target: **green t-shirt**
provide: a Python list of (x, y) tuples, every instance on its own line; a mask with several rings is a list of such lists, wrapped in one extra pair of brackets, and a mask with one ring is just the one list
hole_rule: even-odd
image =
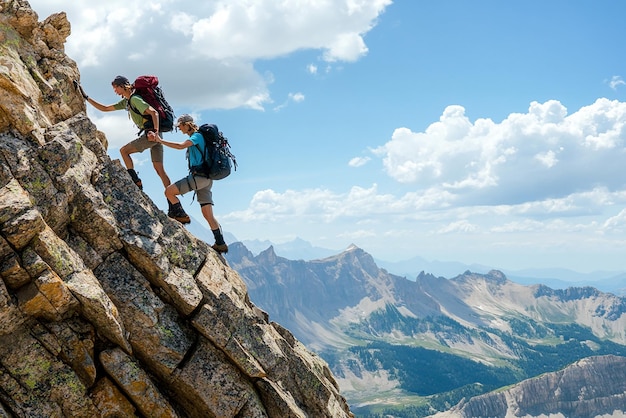
[(128, 104), (128, 101), (125, 97), (113, 106), (117, 110), (127, 109), (133, 121), (139, 129), (143, 128), (144, 122), (144, 117), (141, 115), (148, 109), (149, 105), (138, 95), (131, 96), (132, 106), (142, 114), (136, 114)]

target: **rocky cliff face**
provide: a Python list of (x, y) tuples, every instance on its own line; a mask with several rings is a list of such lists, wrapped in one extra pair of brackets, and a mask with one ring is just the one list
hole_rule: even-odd
[(434, 415), (433, 418), (510, 417), (544, 417), (548, 416), (588, 418), (601, 416), (606, 417), (623, 417), (626, 394), (626, 358), (615, 356), (601, 356), (583, 359), (558, 372), (548, 373), (533, 379), (529, 379), (505, 390), (478, 396), (462, 402), (452, 410)]
[(207, 244), (193, 237), (179, 224), (169, 219), (133, 184), (120, 163), (107, 158), (105, 138), (85, 115), (84, 103), (71, 84), (80, 75), (74, 62), (63, 53), (63, 44), (71, 29), (64, 13), (54, 15), (41, 22), (25, 0), (0, 0), (0, 277), (0, 416), (14, 417), (177, 417), (347, 417), (352, 415), (326, 364), (250, 302), (244, 282)]

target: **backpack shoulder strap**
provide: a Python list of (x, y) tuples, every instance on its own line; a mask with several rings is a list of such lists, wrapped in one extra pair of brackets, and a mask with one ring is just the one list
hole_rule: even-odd
[(199, 131), (197, 131), (202, 137), (204, 144), (204, 151), (203, 153), (201, 149), (200, 151), (203, 156), (203, 159), (208, 162), (209, 160), (209, 148), (211, 145), (206, 139), (203, 133)]
[(132, 98), (139, 95), (136, 93), (132, 93), (128, 100), (128, 105), (129, 109), (133, 111), (134, 113), (143, 117), (147, 117), (139, 111), (132, 103)]

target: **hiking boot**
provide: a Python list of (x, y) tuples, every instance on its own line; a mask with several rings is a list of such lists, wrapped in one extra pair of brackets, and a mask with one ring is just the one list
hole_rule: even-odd
[(191, 222), (190, 218), (183, 208), (180, 202), (170, 205), (168, 212), (168, 216), (178, 221), (183, 224), (188, 224)]
[(175, 214), (169, 211), (168, 216), (171, 218), (176, 220), (182, 224), (189, 224), (191, 221), (189, 216), (185, 213), (177, 213)]
[(131, 177), (132, 181), (138, 186), (140, 190), (143, 190), (142, 183), (141, 179), (138, 176), (134, 169), (128, 169), (127, 171)]
[(212, 247), (215, 251), (221, 254), (222, 253), (226, 253), (228, 252), (228, 248), (227, 244), (223, 243), (225, 244), (214, 244)]

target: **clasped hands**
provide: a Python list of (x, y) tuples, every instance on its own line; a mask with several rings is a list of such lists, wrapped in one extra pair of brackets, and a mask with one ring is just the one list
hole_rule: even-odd
[(160, 138), (157, 132), (153, 131), (149, 131), (147, 134), (147, 137), (149, 141), (155, 142), (159, 142)]

